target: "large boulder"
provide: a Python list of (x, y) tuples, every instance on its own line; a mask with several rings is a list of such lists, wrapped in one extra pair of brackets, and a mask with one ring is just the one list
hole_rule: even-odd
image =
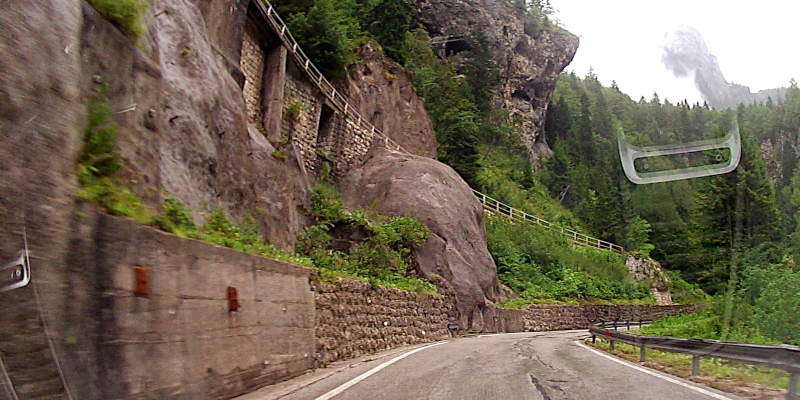
[(497, 300), (500, 291), (494, 262), (489, 253), (486, 244), (486, 237), (481, 206), (464, 180), (450, 167), (433, 159), (378, 149), (367, 161), (363, 167), (350, 173), (341, 183), (345, 203), (351, 207), (374, 209), (383, 214), (394, 216), (407, 215), (419, 219), (431, 229), (432, 234), (426, 244), (414, 251), (418, 272), (428, 279), (438, 275), (446, 281), (455, 293), (457, 313), (457, 322), (460, 328), (476, 331), (490, 331), (496, 329), (491, 307), (487, 302)]

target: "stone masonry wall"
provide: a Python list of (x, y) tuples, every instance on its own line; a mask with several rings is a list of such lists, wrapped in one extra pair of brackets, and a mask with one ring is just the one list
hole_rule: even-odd
[(316, 325), (317, 357), (319, 362), (326, 363), (376, 352), (403, 345), (427, 342), (449, 338), (448, 320), (454, 306), (448, 297), (439, 295), (421, 294), (383, 287), (373, 288), (366, 282), (342, 279), (335, 283), (316, 283)]
[(618, 306), (590, 305), (575, 306), (571, 305), (533, 305), (519, 311), (515, 317), (522, 317), (523, 331), (540, 331), (578, 329), (587, 329), (591, 321), (602, 320), (606, 321), (619, 320), (656, 320), (664, 317), (690, 313), (700, 310), (702, 306), (691, 304), (689, 305), (622, 305)]
[[(317, 135), (322, 104), (321, 95), (315, 86), (306, 80), (298, 69), (290, 62), (287, 66), (288, 71), (285, 83), (284, 96), (284, 109), (281, 129), (283, 138), (290, 138), (293, 144), (300, 154), (303, 164), (307, 171), (313, 172), (317, 157), (316, 153), (317, 147)], [(291, 108), (295, 108), (296, 114), (290, 113)]]
[[(324, 96), (317, 87), (307, 80), (304, 74), (291, 60), (287, 65), (288, 72), (284, 92), (284, 111), (281, 126), (282, 136), (289, 138), (300, 153), (306, 171), (318, 173), (320, 154), (325, 154), (333, 163), (334, 175), (341, 176), (353, 169), (359, 167), (365, 160), (373, 145), (386, 145), (374, 132), (364, 129), (355, 122), (336, 110), (332, 117), (331, 130), (327, 138), (319, 138), (322, 106), (324, 102)], [(296, 104), (300, 104), (299, 111), (296, 115), (286, 111), (291, 107), (298, 109)]]
[(365, 130), (354, 121), (349, 119), (343, 120), (340, 128), (340, 132), (338, 147), (339, 150), (336, 155), (337, 161), (336, 173), (342, 175), (348, 172), (352, 169), (360, 167), (365, 160), (368, 153), (373, 145), (382, 145), (390, 148), (378, 135), (371, 131)]
[(247, 117), (249, 123), (259, 123), (262, 119), (262, 101), (263, 79), (265, 60), (265, 54), (259, 39), (258, 33), (256, 29), (252, 24), (248, 24), (243, 39), (240, 66), (242, 72), (245, 77), (243, 92)]

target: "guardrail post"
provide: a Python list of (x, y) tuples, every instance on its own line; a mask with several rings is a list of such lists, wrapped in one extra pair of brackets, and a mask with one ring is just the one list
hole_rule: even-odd
[(692, 358), (692, 369), (691, 376), (699, 376), (700, 374), (700, 359), (701, 357), (697, 355), (693, 355)]
[(795, 400), (797, 397), (797, 392), (798, 380), (800, 380), (800, 372), (795, 371), (790, 375), (789, 385), (787, 395), (787, 400)]
[(592, 337), (592, 344), (595, 344), (596, 342), (596, 335), (593, 334)]
[(641, 362), (645, 362), (646, 360), (646, 347), (643, 343), (640, 347), (640, 351), (639, 360)]
[(610, 343), (609, 348), (611, 351), (615, 350), (615, 341), (616, 340), (610, 339)]

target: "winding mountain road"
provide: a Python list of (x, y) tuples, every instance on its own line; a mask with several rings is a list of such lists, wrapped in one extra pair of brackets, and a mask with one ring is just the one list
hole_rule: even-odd
[(384, 400), (415, 399), (518, 399), (545, 400), (578, 399), (679, 399), (683, 400), (736, 399), (731, 395), (631, 364), (621, 362), (575, 342), (587, 336), (586, 330), (571, 331), (487, 335), (454, 339), (441, 343), (393, 350), (377, 355), (336, 363), (331, 366), (241, 397), (236, 400), (329, 400), (379, 399)]

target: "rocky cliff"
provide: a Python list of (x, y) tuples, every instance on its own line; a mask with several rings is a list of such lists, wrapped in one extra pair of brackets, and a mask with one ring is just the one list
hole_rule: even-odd
[(578, 38), (565, 30), (536, 21), (505, 0), (418, 0), (418, 14), (435, 43), (441, 43), (441, 50), (447, 54), (454, 54), (470, 48), (467, 39), (474, 30), (479, 29), (484, 32), (492, 46), (501, 81), (501, 89), (497, 100), (522, 117), (523, 141), (528, 148), (531, 160), (535, 162), (541, 155), (549, 155), (551, 151), (544, 138), (544, 127), (546, 111), (559, 74), (572, 61), (578, 46)]

